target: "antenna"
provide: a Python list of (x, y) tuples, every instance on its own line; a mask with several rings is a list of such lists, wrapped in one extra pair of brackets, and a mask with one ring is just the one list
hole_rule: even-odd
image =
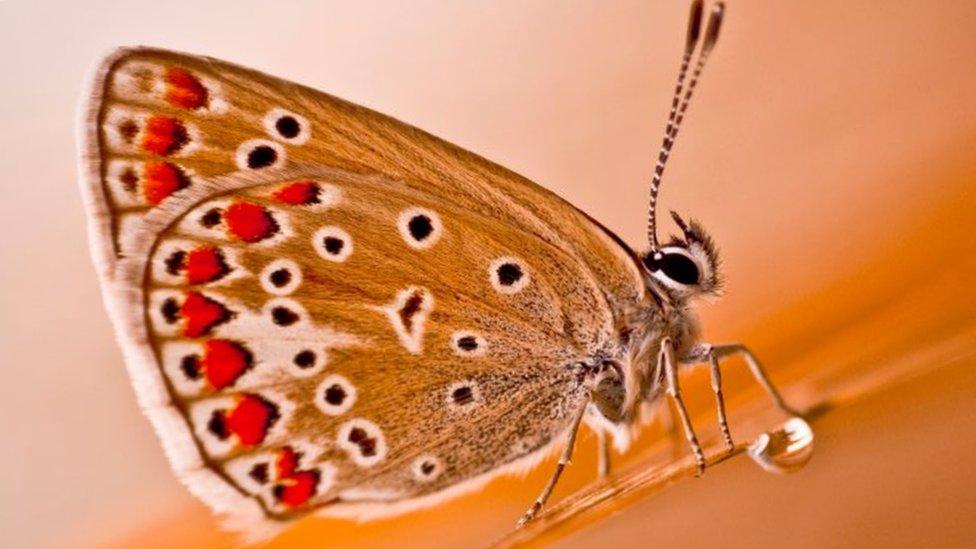
[(709, 18), (701, 50), (686, 91), (684, 83), (693, 54), (697, 47), (701, 31), (703, 11), (703, 0), (695, 0), (691, 5), (684, 53), (682, 59), (667, 125), (652, 179), (649, 198), (647, 236), (653, 252), (660, 248), (656, 231), (656, 204), (660, 186), (666, 164), (695, 88), (699, 80), (708, 57), (717, 41), (724, 11), (724, 3), (718, 2), (713, 6)]

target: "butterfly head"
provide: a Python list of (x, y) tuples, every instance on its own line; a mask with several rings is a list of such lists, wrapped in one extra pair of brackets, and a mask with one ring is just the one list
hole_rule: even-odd
[(675, 301), (682, 301), (692, 297), (718, 295), (721, 289), (720, 260), (718, 251), (712, 239), (705, 231), (701, 224), (694, 220), (687, 223), (673, 211), (672, 216), (682, 231), (682, 237), (674, 237), (660, 248), (651, 250), (642, 257), (642, 263), (649, 277)]
[(677, 214), (672, 211), (672, 217), (683, 232), (683, 238), (675, 238), (661, 246), (657, 236), (657, 213), (658, 197), (664, 171), (693, 93), (708, 58), (717, 41), (724, 13), (724, 4), (718, 1), (712, 6), (697, 59), (689, 81), (685, 80), (702, 36), (704, 14), (702, 0), (695, 0), (691, 6), (685, 48), (662, 144), (650, 185), (647, 232), (650, 249), (641, 259), (651, 286), (662, 291), (674, 302), (684, 302), (690, 297), (716, 295), (720, 292), (719, 257), (713, 242), (699, 223), (693, 220), (688, 224)]

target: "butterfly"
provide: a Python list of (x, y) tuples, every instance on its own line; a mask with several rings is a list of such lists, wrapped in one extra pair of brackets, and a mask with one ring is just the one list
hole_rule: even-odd
[[(550, 481), (522, 521), (539, 513), (571, 455), (578, 430), (584, 424), (598, 432), (604, 473), (609, 470), (609, 443), (625, 450), (642, 408), (671, 396), (701, 471), (706, 461), (682, 402), (677, 373), (682, 364), (710, 363), (725, 441), (732, 446), (722, 400), (719, 360), (741, 352), (779, 406), (793, 414), (746, 347), (703, 344), (690, 301), (719, 291), (719, 252), (701, 224), (673, 215), (683, 234), (662, 245), (656, 236), (656, 203), (664, 166), (722, 20), (723, 4), (714, 4), (703, 34), (703, 2), (692, 2), (687, 42), (663, 145), (651, 185), (647, 252), (639, 255), (608, 229), (562, 199), (519, 175), (399, 121), (311, 89), (222, 61), (152, 48), (123, 48), (106, 57), (94, 75), (83, 123), (82, 186), (90, 222), (90, 239), (104, 294), (141, 407), (158, 432), (175, 473), (191, 491), (220, 514), (284, 524), (311, 513), (364, 519), (428, 506), (477, 488), (497, 475), (533, 466), (561, 446), (564, 450)], [(700, 41), (698, 60), (684, 84)]]

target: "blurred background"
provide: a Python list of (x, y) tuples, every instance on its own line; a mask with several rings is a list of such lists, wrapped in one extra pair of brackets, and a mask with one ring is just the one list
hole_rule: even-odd
[[(730, 0), (723, 34), (674, 152), (662, 192), (663, 205), (703, 220), (722, 246), (729, 283), (725, 299), (701, 308), (708, 339), (750, 341), (791, 397), (811, 406), (843, 393), (845, 403), (814, 423), (819, 451), (808, 468), (793, 477), (770, 477), (741, 457), (648, 498), (640, 498), (557, 539), (567, 546), (667, 544), (681, 546), (973, 546), (976, 484), (967, 466), (976, 444), (973, 271), (976, 267), (976, 70), (976, 5), (968, 0), (920, 0), (785, 2)], [(3, 168), (0, 220), (0, 547), (229, 546), (236, 542), (172, 477), (154, 435), (136, 406), (89, 261), (84, 214), (76, 183), (75, 111), (87, 71), (111, 46), (144, 44), (215, 56), (303, 83), (389, 114), (492, 159), (559, 193), (639, 247), (643, 239), (646, 186), (664, 125), (684, 35), (687, 1), (300, 2), (194, 1), (141, 2), (0, 0), (0, 148)], [(275, 548), (301, 545), (428, 546), (482, 545), (504, 534), (546, 481), (551, 461), (523, 479), (501, 479), (478, 493), (431, 510), (367, 525), (314, 519), (305, 521), (269, 544)], [(587, 433), (556, 500), (594, 482), (594, 441)], [(691, 372), (684, 385), (705, 432), (712, 416), (705, 372)], [(753, 386), (734, 365), (726, 375), (733, 404), (760, 401)], [(641, 440), (647, 446), (662, 434), (652, 425)], [(623, 464), (641, 466), (640, 447)]]

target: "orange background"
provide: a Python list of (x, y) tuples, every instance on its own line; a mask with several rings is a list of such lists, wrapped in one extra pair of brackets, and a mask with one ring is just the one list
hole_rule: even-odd
[[(135, 404), (89, 262), (82, 205), (76, 188), (74, 120), (85, 73), (103, 51), (118, 44), (146, 44), (212, 55), (295, 80), (390, 114), (508, 166), (569, 199), (636, 246), (642, 242), (646, 189), (669, 104), (687, 13), (685, 2), (378, 2), (362, 5), (334, 2), (38, 2), (4, 0), (0, 2), (0, 111), (4, 201), (0, 199), (0, 407), (0, 546), (230, 545), (234, 538), (217, 532), (215, 520), (172, 477), (154, 435)], [(702, 308), (707, 337), (714, 341), (748, 339), (779, 375), (800, 381), (792, 393), (813, 402), (820, 385), (801, 382), (827, 362), (840, 371), (883, 365), (973, 322), (976, 113), (976, 6), (970, 1), (778, 2), (730, 1), (724, 32), (668, 168), (662, 195), (663, 205), (702, 219), (723, 246), (728, 284), (727, 298)], [(784, 479), (759, 474), (743, 457), (717, 467), (698, 482), (685, 482), (564, 540), (568, 545), (767, 544), (785, 540), (803, 546), (964, 545), (973, 538), (976, 494), (967, 466), (973, 448), (973, 358), (945, 359), (948, 369), (899, 384), (817, 422), (819, 453), (805, 472)], [(271, 544), (443, 545), (486, 542), (505, 532), (545, 481), (548, 464), (524, 479), (500, 479), (480, 494), (403, 518), (364, 525), (322, 520), (306, 521)], [(586, 435), (556, 499), (593, 481), (593, 440)], [(702, 411), (707, 409), (707, 377), (694, 372), (685, 384)], [(728, 383), (748, 401), (746, 378), (730, 372)]]

